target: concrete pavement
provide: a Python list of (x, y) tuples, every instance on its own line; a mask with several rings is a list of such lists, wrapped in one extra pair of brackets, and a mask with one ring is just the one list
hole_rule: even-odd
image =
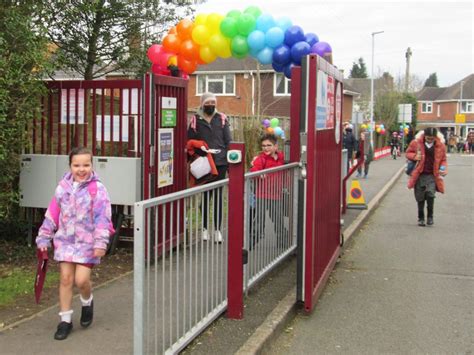
[(343, 353), (348, 354), (470, 354), (474, 352), (474, 243), (472, 233), (474, 229), (473, 207), (474, 195), (474, 156), (452, 155), (448, 158), (449, 174), (445, 179), (447, 190), (445, 195), (438, 194), (435, 202), (434, 227), (418, 227), (416, 207), (412, 191), (406, 189), (407, 176), (403, 175), (348, 245), (313, 313), (309, 315), (299, 312), (275, 341), (264, 349), (264, 353), (277, 354)]

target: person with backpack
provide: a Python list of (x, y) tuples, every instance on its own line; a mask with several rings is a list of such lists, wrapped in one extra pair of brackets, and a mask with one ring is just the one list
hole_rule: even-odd
[[(226, 174), (228, 169), (227, 156), (228, 147), (232, 139), (229, 124), (226, 115), (217, 111), (217, 97), (212, 93), (203, 93), (200, 99), (200, 106), (197, 112), (191, 119), (187, 133), (188, 140), (203, 141), (206, 143), (208, 148), (204, 147), (195, 150), (196, 155), (205, 156), (211, 151), (217, 174), (207, 182), (222, 180), (226, 178)], [(208, 211), (210, 200), (213, 199), (213, 207), (214, 241), (220, 243), (224, 242), (221, 230), (222, 214), (222, 187), (207, 193), (203, 194), (203, 201), (201, 206), (203, 215), (203, 223), (202, 240), (206, 241), (210, 239), (208, 221)]]
[[(434, 221), (433, 217), (434, 211), (434, 200), (436, 192), (445, 193), (444, 182), (444, 178), (447, 174), (447, 164), (446, 151), (443, 134), (438, 133), (437, 129), (433, 127), (429, 127), (422, 131), (418, 132), (407, 148), (406, 157), (408, 160), (417, 162), (410, 174), (410, 176), (407, 187), (410, 189), (414, 188), (414, 193), (418, 208), (418, 226), (433, 225)], [(425, 214), (424, 212), (425, 200), (427, 205), (427, 219), (425, 225)]]
[(43, 252), (50, 248), (53, 240), (54, 248), (54, 259), (59, 262), (60, 276), (59, 294), (60, 322), (54, 335), (55, 340), (65, 340), (72, 330), (72, 308), (73, 288), (74, 284), (79, 288), (82, 307), (80, 322), (82, 327), (87, 328), (93, 322), (93, 300), (91, 279), (91, 271), (94, 265), (99, 264), (101, 258), (105, 255), (110, 236), (113, 229), (111, 219), (111, 204), (107, 190), (93, 170), (92, 161), (92, 153), (88, 148), (79, 147), (72, 149), (69, 155), (69, 163), (70, 171), (66, 173), (55, 190), (54, 196), (46, 212), (44, 220), (39, 230), (36, 240), (37, 248)]

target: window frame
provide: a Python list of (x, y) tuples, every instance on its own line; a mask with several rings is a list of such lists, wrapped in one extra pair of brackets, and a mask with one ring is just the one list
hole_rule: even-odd
[(422, 101), (421, 104), (421, 113), (432, 113), (433, 111), (433, 102), (431, 101)]
[[(236, 75), (229, 73), (211, 73), (213, 74), (207, 73), (209, 74), (196, 74), (196, 96), (202, 96), (206, 92), (210, 92), (209, 87), (209, 83), (216, 82), (222, 82), (223, 91), (222, 93), (211, 91), (217, 96), (235, 96), (236, 88)], [(226, 77), (228, 76), (232, 77), (232, 92), (226, 92)], [(203, 92), (200, 92), (199, 89), (200, 78), (204, 78), (205, 82), (205, 88)], [(219, 75), (223, 77), (220, 79), (212, 78), (211, 80), (208, 76), (215, 76)]]
[[(291, 79), (288, 79), (285, 75), (281, 73), (275, 72), (273, 76), (273, 95), (275, 96), (279, 96), (283, 97), (287, 96), (291, 96), (291, 86), (290, 88), (291, 83)], [(277, 90), (277, 80), (278, 76), (283, 76), (285, 85), (285, 93), (278, 93)]]
[(461, 101), (461, 108), (460, 113), (474, 113), (474, 101), (463, 101), (465, 100)]

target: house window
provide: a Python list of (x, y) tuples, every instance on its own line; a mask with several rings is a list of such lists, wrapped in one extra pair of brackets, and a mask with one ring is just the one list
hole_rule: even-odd
[(474, 113), (474, 101), (463, 101), (461, 104), (461, 113)]
[(422, 107), (421, 112), (424, 113), (432, 113), (433, 106), (432, 108), (432, 102), (422, 102)]
[(291, 81), (282, 74), (280, 73), (275, 73), (274, 78), (274, 96), (289, 96), (291, 93)]
[(206, 75), (197, 75), (197, 94), (201, 95), (206, 92), (211, 92), (217, 95), (235, 95), (235, 76), (232, 74), (210, 74)]

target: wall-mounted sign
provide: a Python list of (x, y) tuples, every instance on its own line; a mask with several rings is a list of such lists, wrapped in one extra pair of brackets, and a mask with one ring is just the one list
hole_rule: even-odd
[(173, 147), (173, 129), (169, 128), (162, 129), (158, 129), (158, 186), (159, 188), (173, 184), (173, 158), (174, 154)]
[(164, 127), (175, 127), (176, 125), (176, 119), (177, 115), (176, 113), (177, 103), (177, 99), (174, 97), (162, 97), (161, 114), (161, 126)]
[(341, 121), (342, 115), (342, 86), (340, 82), (338, 82), (336, 92), (335, 113), (335, 138), (336, 144), (339, 144), (340, 140)]
[(319, 69), (317, 74), (316, 115), (316, 129), (329, 129), (334, 128), (334, 102), (335, 82), (333, 77), (329, 76)]

